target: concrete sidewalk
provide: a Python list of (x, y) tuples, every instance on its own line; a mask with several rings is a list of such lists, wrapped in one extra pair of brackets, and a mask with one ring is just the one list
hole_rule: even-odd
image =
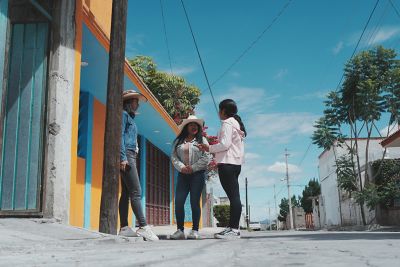
[[(140, 242), (144, 240), (141, 238), (129, 238), (101, 233), (94, 231), (72, 226), (60, 224), (56, 220), (50, 219), (28, 219), (6, 218), (0, 218), (0, 251), (7, 247), (16, 245), (18, 246), (23, 245), (23, 246), (40, 242), (78, 241), (111, 242)], [(152, 227), (153, 231), (158, 235), (160, 239), (169, 239), (169, 236), (176, 231), (176, 225), (168, 225), (166, 226), (158, 226)], [(203, 238), (213, 238), (214, 233), (221, 231), (222, 228), (202, 228), (199, 232)], [(188, 233), (190, 229), (185, 229), (185, 232)]]

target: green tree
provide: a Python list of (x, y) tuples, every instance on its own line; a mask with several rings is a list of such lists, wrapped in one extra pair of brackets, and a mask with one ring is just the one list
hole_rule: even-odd
[[(323, 117), (315, 125), (315, 130), (312, 137), (313, 143), (324, 149), (333, 149), (335, 157), (339, 187), (349, 192), (363, 192), (364, 188), (369, 182), (373, 181), (375, 177), (369, 177), (369, 172), (364, 172), (364, 179), (362, 179), (362, 164), (366, 166), (369, 161), (369, 145), (371, 137), (375, 135), (382, 136), (375, 123), (388, 113), (388, 130), (393, 123), (399, 123), (400, 105), (400, 62), (396, 57), (396, 51), (379, 46), (373, 49), (361, 52), (346, 63), (344, 71), (344, 81), (339, 91), (335, 91), (328, 94)], [(335, 150), (336, 146), (346, 147), (348, 153), (348, 157), (337, 159)], [(363, 222), (365, 226), (364, 198), (358, 198)], [(363, 149), (359, 147), (358, 141), (361, 135), (366, 139), (366, 145)], [(360, 162), (360, 154), (365, 154), (365, 162)], [(382, 154), (382, 159), (385, 157), (386, 149)], [(346, 136), (342, 133), (349, 133), (351, 136)]]
[[(278, 219), (280, 221), (286, 221), (286, 218), (289, 212), (289, 203), (287, 198), (282, 198), (280, 203), (279, 206), (280, 209)], [(300, 207), (300, 197), (296, 198), (296, 197), (294, 194), (291, 199), (292, 208), (293, 207)]]
[(320, 185), (318, 181), (314, 179), (311, 179), (308, 184), (305, 188), (302, 193), (302, 196), (300, 200), (300, 204), (301, 206), (307, 214), (308, 213), (313, 212), (312, 203), (312, 199), (311, 201), (310, 197), (314, 197), (320, 195), (321, 191)]
[(214, 212), (214, 216), (218, 221), (217, 225), (220, 227), (228, 227), (229, 225), (230, 209), (230, 205), (216, 205), (218, 206), (214, 206), (213, 210)]
[(156, 97), (163, 106), (170, 116), (174, 119), (177, 124), (180, 124), (181, 120), (194, 113), (195, 106), (199, 103), (201, 92), (195, 85), (190, 84), (183, 78), (176, 75), (163, 72), (158, 70), (156, 64), (151, 57), (145, 56), (138, 56), (128, 61), (132, 67)]

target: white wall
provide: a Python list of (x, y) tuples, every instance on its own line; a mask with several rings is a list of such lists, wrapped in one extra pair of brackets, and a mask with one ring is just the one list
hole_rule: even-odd
[[(334, 152), (332, 147), (329, 151), (324, 151), (319, 158), (319, 169), (321, 188), (321, 194), (323, 202), (321, 206), (321, 222), (322, 226), (331, 226), (340, 225), (341, 223), (339, 204), (339, 196), (337, 186), (337, 181)], [(360, 209), (354, 201), (343, 196), (341, 192), (341, 197), (342, 203), (341, 205), (343, 224), (361, 224)], [(371, 162), (382, 159), (383, 153), (384, 150), (380, 144), (383, 139), (375, 139), (370, 140), (368, 157), (368, 162)], [(366, 140), (361, 139), (358, 142), (360, 161), (360, 166), (365, 166), (365, 156)], [(386, 158), (400, 158), (400, 148), (389, 148), (387, 152)], [(349, 153), (346, 146), (341, 147), (335, 147), (336, 155), (338, 157)], [(366, 218), (368, 223), (374, 217), (374, 213), (365, 209)], [(351, 146), (351, 141), (347, 139), (347, 144)], [(362, 181), (364, 186), (364, 174), (362, 174)]]

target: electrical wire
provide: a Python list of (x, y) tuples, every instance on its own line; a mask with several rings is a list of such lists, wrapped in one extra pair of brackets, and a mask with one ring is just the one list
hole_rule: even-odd
[[(365, 32), (367, 27), (368, 27), (370, 21), (380, 1), (381, 0), (377, 0), (374, 6), (374, 7), (371, 12), (368, 19), (360, 36), (352, 54), (349, 60), (350, 62), (354, 56), (360, 44), (362, 38)], [(341, 84), (344, 78), (344, 73), (343, 73), (339, 82), (336, 88), (336, 91), (338, 91)]]
[(294, 0), (289, 0), (275, 17), (272, 21), (258, 36), (255, 40), (251, 42), (249, 46), (241, 53), (225, 71), (211, 84), (214, 85), (222, 79), (238, 62), (249, 52), (252, 48), (264, 35), (274, 24), (280, 17), (288, 7), (291, 3)]
[(162, 0), (158, 1), (160, 2), (161, 13), (163, 25), (165, 40), (166, 45), (167, 49), (169, 62), (171, 75), (173, 74), (172, 62), (170, 52), (169, 44), (167, 34), (165, 19), (164, 13), (164, 9), (163, 5)]
[(197, 43), (192, 27), (190, 21), (189, 17), (184, 4), (183, 0), (181, 0), (181, 3), (186, 17), (187, 21), (193, 40), (198, 56), (203, 72), (204, 75), (208, 86), (209, 91), (211, 95), (212, 100), (214, 104), (215, 109), (218, 115), (218, 113), (219, 113), (215, 99), (211, 87), (203, 62), (199, 49)]

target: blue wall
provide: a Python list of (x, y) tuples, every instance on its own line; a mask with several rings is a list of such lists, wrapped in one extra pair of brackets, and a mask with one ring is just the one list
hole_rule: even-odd
[[(2, 95), (3, 85), (3, 76), (4, 68), (5, 50), (6, 36), (8, 20), (7, 14), (8, 12), (8, 0), (0, 0), (0, 96)], [(0, 103), (0, 110), (1, 108), (1, 101)]]
[[(87, 26), (83, 25), (82, 56), (82, 61), (87, 62), (88, 66), (81, 68), (81, 90), (91, 93), (94, 97), (104, 104), (106, 104), (107, 78), (108, 64), (108, 53), (95, 37), (90, 31)], [(168, 155), (170, 154), (171, 147), (170, 143), (175, 139), (175, 134), (168, 124), (157, 111), (148, 103), (142, 103), (139, 109), (139, 113), (135, 119), (139, 130), (139, 134), (143, 135), (145, 138), (155, 145)], [(128, 77), (129, 76), (125, 75), (124, 82), (124, 90), (131, 89), (138, 90)], [(155, 131), (159, 131), (159, 133), (153, 132)]]

